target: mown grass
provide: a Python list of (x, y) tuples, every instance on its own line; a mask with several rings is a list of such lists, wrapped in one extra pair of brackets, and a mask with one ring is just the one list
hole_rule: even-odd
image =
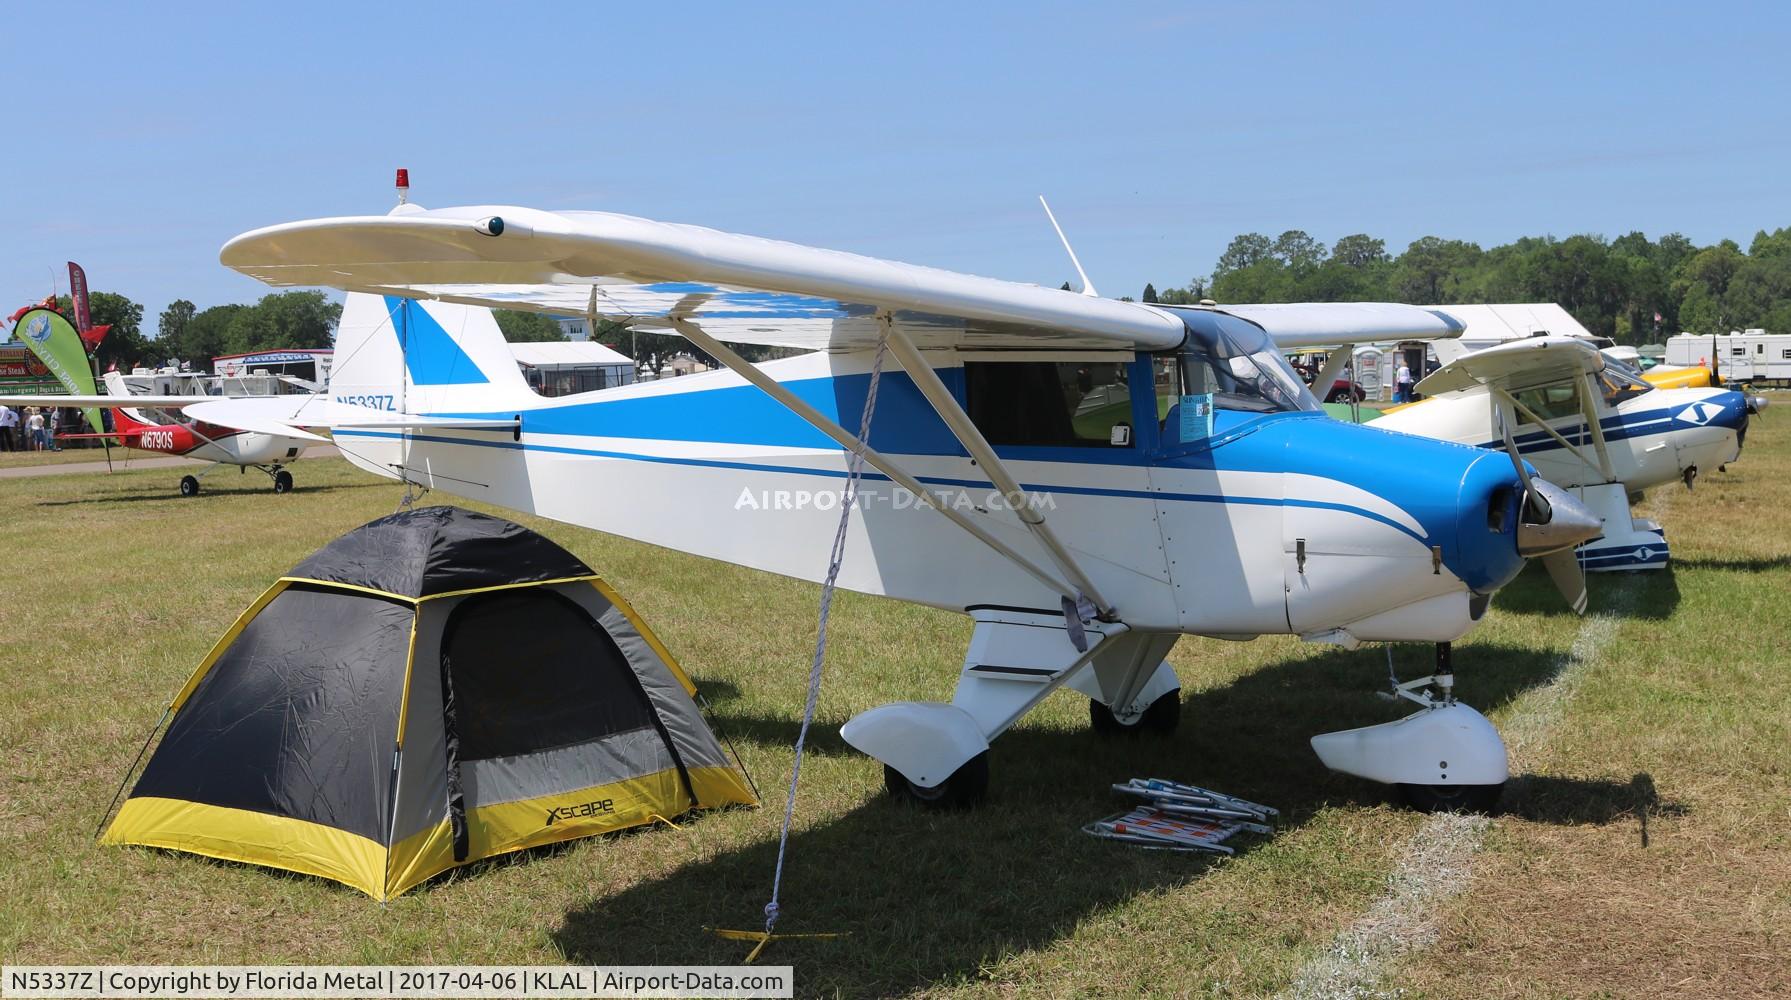
[[(767, 895), (814, 626), (816, 587), (534, 519), (524, 519), (601, 570), (651, 622), (698, 680), (764, 793), (767, 808), (718, 813), (466, 869), (382, 906), (333, 883), (162, 851), (96, 847), (93, 826), (166, 700), (230, 621), (273, 579), (337, 533), (395, 509), (400, 489), (329, 459), (297, 464), (298, 489), (284, 497), (222, 471), (196, 500), (173, 496), (168, 470), (0, 481), (7, 554), (0, 592), (0, 954), (8, 962), (736, 963), (745, 949), (705, 934), (704, 926), (756, 927)], [(857, 711), (892, 699), (948, 698), (970, 629), (960, 616), (849, 594), (836, 607), (829, 669), (790, 843), (781, 930), (849, 932), (843, 940), (777, 943), (765, 960), (795, 965), (802, 994), (1269, 995), (1377, 897), (1418, 817), (1387, 803), (1382, 788), (1324, 772), (1305, 745), (1309, 734), (1401, 715), (1373, 694), (1386, 675), (1383, 650), (1344, 652), (1276, 638), (1241, 644), (1185, 639), (1172, 656), (1183, 678), (1184, 726), (1171, 740), (1106, 742), (1089, 733), (1082, 699), (1061, 692), (996, 745), (991, 802), (978, 812), (936, 816), (884, 800), (879, 766), (844, 747), (836, 727)], [(1782, 509), (1790, 451), (1772, 425), (1758, 425), (1746, 460), (1666, 511), (1680, 567), (1640, 583), (1637, 613), (1571, 696), (1480, 859), (1475, 887), (1451, 912), (1440, 953), (1394, 971), (1392, 981), (1441, 995), (1588, 993), (1662, 981), (1639, 962), (1610, 959), (1600, 978), (1580, 968), (1597, 953), (1626, 957), (1700, 931), (1756, 961), (1786, 967), (1786, 914), (1787, 710), (1782, 611), (1791, 580), (1769, 512)], [(1230, 861), (1130, 850), (1083, 837), (1080, 824), (1119, 808), (1106, 785), (1148, 773), (1211, 785), (1282, 807), (1287, 826), (1279, 837)], [(1457, 653), (1460, 695), (1500, 720), (1545, 687), (1562, 665), (1580, 622), (1555, 608), (1544, 579), (1526, 573)], [(1672, 913), (1623, 908), (1658, 885)], [(1397, 651), (1403, 676), (1428, 668), (1428, 650)], [(1594, 884), (1620, 921), (1575, 901)], [(1609, 599), (1608, 577), (1595, 579), (1594, 606)], [(1646, 815), (1651, 846), (1634, 843)]]
[[(75, 447), (71, 444), (57, 450), (0, 452), (0, 469), (87, 462), (106, 462), (107, 450), (103, 448)], [(121, 469), (128, 460), (148, 458), (166, 458), (168, 454), (123, 447), (115, 445), (110, 450), (111, 461)]]

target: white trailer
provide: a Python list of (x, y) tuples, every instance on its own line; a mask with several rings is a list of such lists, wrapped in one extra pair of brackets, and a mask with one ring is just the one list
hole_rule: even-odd
[(1701, 335), (1685, 333), (1669, 338), (1665, 363), (1671, 365), (1713, 365), (1723, 379), (1739, 381), (1772, 380), (1791, 380), (1791, 334), (1770, 334), (1758, 328), (1718, 335)]

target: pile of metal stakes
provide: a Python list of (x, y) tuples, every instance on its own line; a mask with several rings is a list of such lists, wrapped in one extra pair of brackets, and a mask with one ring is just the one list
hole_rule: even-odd
[(1145, 804), (1085, 825), (1082, 831), (1096, 837), (1155, 849), (1235, 854), (1235, 848), (1226, 843), (1239, 834), (1273, 835), (1278, 810), (1204, 788), (1161, 779), (1134, 779), (1112, 786), (1114, 791), (1144, 799)]

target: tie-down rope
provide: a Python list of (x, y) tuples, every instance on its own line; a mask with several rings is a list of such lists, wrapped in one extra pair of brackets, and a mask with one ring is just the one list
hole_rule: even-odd
[(825, 660), (830, 612), (838, 575), (842, 564), (851, 512), (855, 504), (864, 463), (864, 450), (867, 445), (877, 400), (882, 368), (887, 346), (886, 326), (879, 340), (870, 375), (856, 446), (851, 449), (846, 482), (842, 495), (841, 511), (827, 573), (822, 586), (819, 609), (817, 639), (810, 670), (804, 712), (795, 745), (795, 755), (780, 835), (771, 898), (764, 907), (765, 929), (762, 935), (750, 935), (759, 942), (745, 960), (751, 963), (769, 941), (780, 914), (779, 898), (788, 842), (808, 732), (816, 709)]

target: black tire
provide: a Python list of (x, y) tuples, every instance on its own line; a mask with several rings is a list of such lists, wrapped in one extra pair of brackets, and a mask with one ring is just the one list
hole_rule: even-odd
[(273, 477), (273, 484), (274, 490), (278, 495), (290, 492), (293, 487), (293, 478), (287, 470), (278, 470)]
[(1094, 731), (1103, 736), (1123, 736), (1135, 738), (1145, 734), (1163, 737), (1173, 734), (1178, 727), (1181, 715), (1180, 689), (1175, 689), (1159, 697), (1134, 720), (1127, 722), (1118, 718), (1107, 705), (1093, 699), (1089, 701), (1090, 722)]
[(200, 490), (200, 484), (198, 479), (190, 475), (182, 477), (179, 483), (179, 490), (182, 497), (191, 497), (197, 495)]
[(970, 807), (980, 802), (986, 797), (989, 781), (988, 751), (985, 750), (963, 764), (944, 781), (930, 789), (917, 786), (892, 767), (884, 765), (884, 778), (887, 791), (894, 798), (901, 799), (927, 809), (961, 809)]
[(1504, 787), (1504, 783), (1492, 785), (1432, 785), (1402, 784), (1398, 786), (1407, 804), (1418, 811), (1426, 813), (1489, 813), (1496, 806)]

